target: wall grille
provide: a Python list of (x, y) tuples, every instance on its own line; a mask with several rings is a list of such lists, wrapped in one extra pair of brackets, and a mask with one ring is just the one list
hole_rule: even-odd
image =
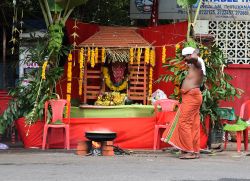
[(250, 22), (248, 21), (210, 21), (209, 24), (209, 34), (211, 34), (215, 36), (216, 45), (220, 47), (223, 51), (225, 56), (226, 56), (228, 63), (235, 64), (249, 64), (250, 62)]

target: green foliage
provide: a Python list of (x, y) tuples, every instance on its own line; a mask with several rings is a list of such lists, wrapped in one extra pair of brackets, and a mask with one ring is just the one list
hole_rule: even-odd
[[(49, 50), (46, 41), (38, 41), (36, 45), (32, 47), (28, 48), (29, 56), (22, 62), (26, 63), (31, 62), (37, 63), (40, 67), (36, 70), (32, 71), (19, 81), (15, 88), (11, 89), (9, 93), (13, 98), (9, 103), (8, 107), (5, 111), (0, 117), (0, 127), (3, 132), (9, 126), (18, 118), (22, 117), (26, 117), (27, 124), (31, 124), (38, 120), (43, 118), (43, 113), (44, 105), (45, 101), (56, 97), (55, 90), (56, 83), (60, 78), (63, 73), (64, 69), (62, 67), (58, 67), (56, 61), (58, 60), (50, 59), (48, 65), (45, 72), (46, 78), (44, 81), (41, 77), (42, 73), (42, 66), (44, 62), (48, 59)], [(57, 53), (60, 54), (61, 52)]]
[[(210, 48), (206, 47), (202, 45), (198, 44), (198, 48), (200, 49), (200, 56), (204, 59), (206, 66), (206, 72), (207, 76), (205, 77), (204, 82), (206, 89), (202, 92), (203, 98), (203, 102), (200, 110), (201, 114), (201, 121), (203, 121), (208, 114), (213, 122), (213, 123), (217, 123), (218, 117), (216, 110), (219, 105), (219, 101), (223, 100), (227, 101), (232, 100), (236, 97), (240, 97), (243, 92), (242, 90), (233, 86), (230, 82), (233, 79), (230, 75), (224, 72), (224, 68), (226, 67), (226, 60), (223, 55), (223, 52), (215, 45)], [(165, 65), (164, 66), (168, 72), (170, 71), (171, 73), (167, 73), (161, 76), (158, 81), (172, 82), (174, 85), (174, 92), (170, 97), (176, 99), (181, 99), (180, 86), (185, 77), (187, 73), (187, 67), (182, 60), (183, 58), (181, 55), (181, 49), (178, 49), (176, 53), (176, 57), (168, 62), (170, 63)]]
[(63, 9), (67, 9), (65, 8), (71, 9), (86, 3), (88, 0), (48, 0), (53, 2), (55, 3)]
[(88, 1), (85, 5), (75, 8), (74, 12), (72, 13), (74, 17), (84, 22), (90, 22), (97, 23), (101, 25), (122, 25), (129, 26), (130, 24), (129, 9), (130, 1), (128, 0), (111, 0), (107, 1), (91, 0), (92, 1)]

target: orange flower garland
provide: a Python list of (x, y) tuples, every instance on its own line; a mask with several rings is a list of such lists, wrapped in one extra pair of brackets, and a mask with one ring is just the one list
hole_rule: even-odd
[(164, 45), (162, 48), (162, 63), (165, 64), (166, 62), (166, 47)]
[(79, 67), (80, 71), (79, 78), (79, 95), (82, 95), (82, 88), (83, 80), (84, 68), (83, 64), (84, 66), (84, 50), (85, 49), (81, 48), (79, 56)]

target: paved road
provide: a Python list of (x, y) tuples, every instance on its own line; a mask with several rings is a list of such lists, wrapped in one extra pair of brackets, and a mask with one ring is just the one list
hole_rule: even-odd
[(25, 150), (11, 150), (7, 151), (0, 151), (0, 181), (57, 181), (61, 180), (70, 181), (111, 181), (161, 181), (194, 180), (208, 180), (231, 181), (250, 180), (250, 156), (247, 154), (237, 154), (236, 151), (224, 151), (213, 155), (203, 154), (201, 159), (195, 160), (179, 160), (175, 154), (168, 152), (164, 152), (160, 151), (155, 153), (147, 151), (136, 151), (130, 155), (123, 155), (110, 157), (106, 156), (79, 156), (74, 154), (74, 150), (69, 152), (65, 151), (50, 150), (45, 152), (41, 151)]

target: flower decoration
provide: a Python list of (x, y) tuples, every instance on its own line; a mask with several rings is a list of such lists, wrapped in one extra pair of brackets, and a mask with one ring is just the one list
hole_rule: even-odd
[(149, 48), (145, 48), (145, 56), (144, 60), (146, 64), (149, 64), (150, 56), (150, 49)]
[(117, 91), (121, 91), (127, 88), (128, 84), (127, 80), (125, 79), (122, 83), (121, 85), (117, 86), (114, 85), (111, 80), (110, 76), (108, 72), (108, 68), (104, 67), (103, 68), (103, 73), (105, 81), (105, 83), (108, 87), (110, 90)]
[(166, 47), (164, 45), (162, 48), (162, 63), (165, 64), (166, 62)]
[(105, 60), (106, 56), (105, 55), (106, 51), (104, 47), (103, 46), (101, 53), (101, 59), (102, 63), (105, 63)]
[(143, 49), (139, 48), (137, 50), (137, 63), (139, 66), (141, 57), (142, 51), (142, 50)]
[(49, 61), (45, 61), (43, 64), (42, 69), (42, 79), (45, 80), (46, 78), (46, 69), (48, 62)]
[(82, 95), (82, 87), (83, 81), (84, 67), (84, 50), (82, 47), (79, 54), (79, 67), (80, 71), (79, 76), (79, 95)]
[(134, 56), (134, 48), (130, 48), (130, 64), (133, 64)]

